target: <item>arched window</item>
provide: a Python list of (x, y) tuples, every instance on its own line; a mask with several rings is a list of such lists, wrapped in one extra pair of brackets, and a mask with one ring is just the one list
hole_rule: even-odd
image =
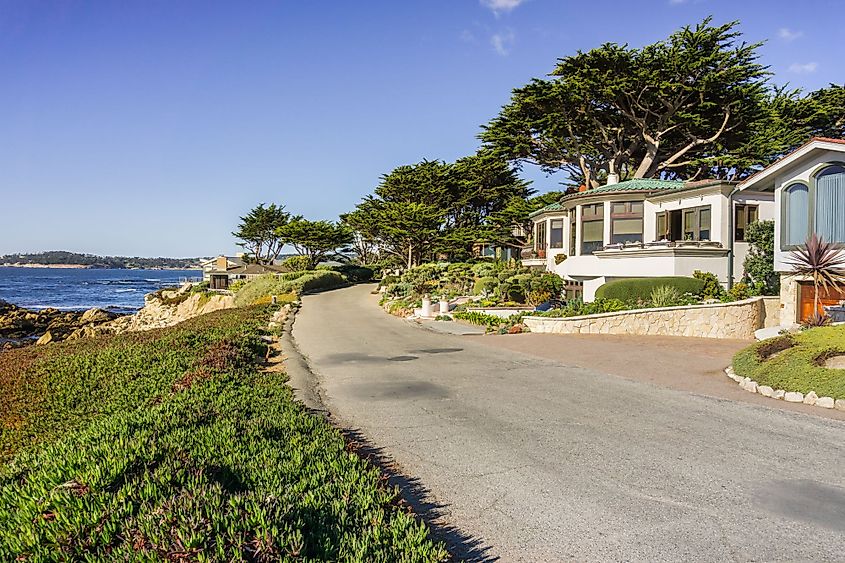
[(832, 165), (821, 170), (816, 176), (815, 209), (814, 221), (815, 225), (815, 232), (826, 241), (841, 243), (845, 243), (845, 166), (839, 165)]
[(785, 245), (790, 246), (799, 245), (804, 243), (809, 233), (809, 190), (806, 185), (797, 183), (789, 186), (784, 190), (785, 217), (783, 238)]

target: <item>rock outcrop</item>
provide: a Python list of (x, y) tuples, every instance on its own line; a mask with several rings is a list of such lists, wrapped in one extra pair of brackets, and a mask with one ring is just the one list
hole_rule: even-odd
[(100, 309), (91, 309), (87, 311), (63, 311), (52, 308), (48, 308), (41, 310), (29, 310), (0, 300), (0, 341), (4, 342), (3, 346), (7, 348), (34, 342), (38, 338), (40, 343), (64, 340), (79, 329), (88, 327), (93, 328), (118, 319), (121, 315)]
[(234, 307), (234, 296), (207, 292), (193, 292), (190, 283), (178, 289), (158, 291), (145, 296), (145, 306), (135, 314), (122, 316), (112, 312), (96, 308), (85, 311), (61, 311), (56, 309), (30, 310), (0, 301), (0, 349), (35, 343), (41, 345), (66, 340), (74, 340), (100, 335), (117, 334), (169, 327), (194, 317), (215, 311)]
[(119, 318), (107, 323), (94, 326), (85, 325), (69, 336), (70, 340), (103, 334), (116, 334), (149, 330), (168, 327), (198, 316), (223, 309), (233, 308), (235, 304), (233, 295), (204, 292), (195, 293), (190, 290), (192, 286), (188, 284), (176, 290), (165, 290), (149, 294), (145, 298), (145, 306), (135, 314)]

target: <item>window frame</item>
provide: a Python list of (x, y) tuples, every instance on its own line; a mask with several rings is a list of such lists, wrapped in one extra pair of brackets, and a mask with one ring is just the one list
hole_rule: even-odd
[[(746, 234), (747, 228), (751, 223), (759, 221), (759, 204), (739, 203), (734, 204), (734, 226), (733, 224), (734, 232), (733, 234), (735, 242), (746, 242)], [(743, 218), (742, 234), (740, 237), (738, 234), (740, 227), (737, 219), (740, 212), (742, 212)], [(755, 217), (753, 221), (749, 219), (753, 210)]]
[[(813, 233), (816, 233), (816, 223), (818, 194), (818, 179), (822, 176), (827, 175), (823, 172), (831, 168), (842, 168), (845, 173), (845, 162), (835, 161), (831, 161), (820, 165), (815, 168), (811, 176), (812, 181), (808, 189), (808, 210), (809, 216), (808, 221), (809, 229), (808, 236)], [(845, 248), (845, 241), (826, 241), (831, 243), (833, 248), (841, 249)], [(790, 185), (798, 182), (791, 182)]]
[[(640, 220), (640, 226), (639, 241), (631, 241), (640, 243), (644, 242), (644, 201), (640, 200), (632, 200), (628, 201), (618, 201), (610, 202), (610, 244), (616, 244), (620, 242), (614, 241), (615, 231), (615, 220)], [(614, 206), (621, 205), (625, 206), (625, 211), (621, 212), (614, 212)], [(640, 208), (640, 212), (633, 212), (633, 204), (639, 204)], [(624, 241), (620, 244), (623, 244), (628, 241)]]
[(535, 223), (534, 236), (535, 236), (534, 245), (534, 251), (546, 250), (547, 246), (546, 227), (547, 229), (547, 221), (548, 220), (544, 219)]
[[(586, 204), (582, 205), (580, 213), (581, 217), (581, 227), (580, 225), (581, 234), (580, 255), (588, 255), (600, 251), (604, 248), (604, 224), (605, 206), (603, 201), (598, 203)], [(584, 235), (585, 227), (587, 223), (599, 223), (601, 226), (601, 239), (596, 241), (585, 241)], [(601, 214), (591, 213), (588, 217), (585, 211), (592, 208), (601, 209)], [(598, 242), (599, 246), (591, 250), (585, 250), (585, 243), (594, 244)]]
[[(565, 222), (564, 218), (561, 217), (556, 219), (555, 218), (549, 219), (549, 226), (548, 230), (549, 234), (549, 249), (564, 249), (564, 238)], [(556, 230), (560, 230), (560, 236), (559, 241), (556, 245), (554, 234)], [(560, 226), (559, 229), (554, 227), (554, 222), (560, 222)]]

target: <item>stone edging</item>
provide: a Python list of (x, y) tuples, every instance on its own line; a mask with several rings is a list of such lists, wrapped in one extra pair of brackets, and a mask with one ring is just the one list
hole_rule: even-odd
[(805, 395), (799, 392), (790, 392), (782, 390), (776, 390), (768, 386), (761, 385), (747, 377), (742, 377), (735, 372), (732, 366), (727, 366), (724, 371), (728, 377), (738, 383), (741, 388), (752, 393), (757, 393), (763, 396), (775, 399), (783, 400), (787, 402), (800, 403), (823, 408), (845, 411), (845, 399), (837, 399), (835, 400), (831, 397), (818, 397), (814, 391), (810, 391)]

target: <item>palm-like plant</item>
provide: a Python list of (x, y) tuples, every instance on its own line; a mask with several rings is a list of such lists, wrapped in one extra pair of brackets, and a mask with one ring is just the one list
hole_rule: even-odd
[(795, 275), (809, 277), (814, 283), (814, 313), (810, 320), (812, 324), (824, 324), (825, 315), (818, 314), (820, 289), (828, 290), (832, 288), (838, 290), (845, 281), (845, 255), (831, 243), (813, 233), (807, 240), (804, 245), (793, 251), (786, 262), (792, 269)]

